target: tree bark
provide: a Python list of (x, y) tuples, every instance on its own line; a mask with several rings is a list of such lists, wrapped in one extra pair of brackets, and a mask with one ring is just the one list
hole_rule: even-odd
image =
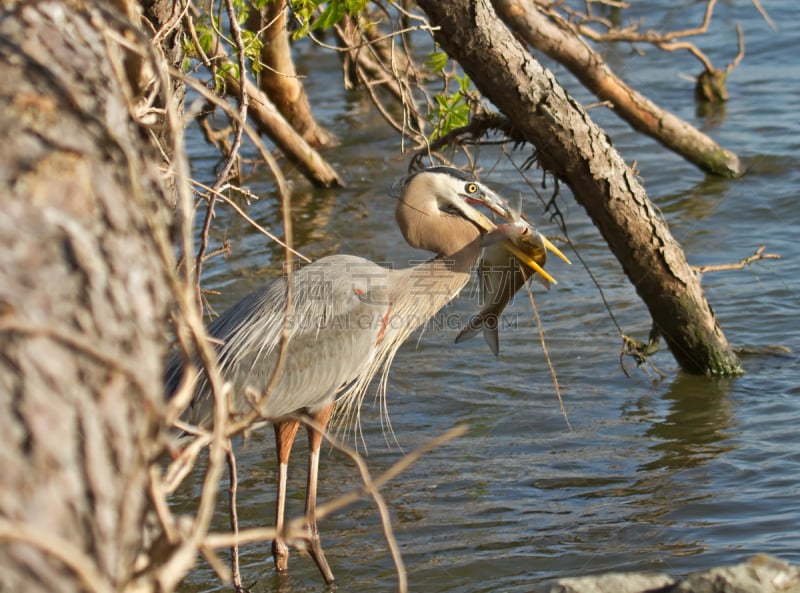
[(576, 199), (585, 209), (603, 235), (650, 312), (654, 323), (682, 368), (690, 372), (709, 374), (733, 374), (741, 372), (740, 366), (703, 294), (699, 280), (690, 268), (680, 247), (649, 201), (643, 188), (612, 145), (606, 134), (593, 123), (586, 112), (520, 44), (497, 16), (490, 0), (418, 0), (419, 4), (428, 15), (434, 28), (436, 41), (463, 67), (480, 91), (506, 115), (525, 138), (536, 146), (540, 164), (570, 186)]
[[(139, 32), (118, 12), (100, 3), (47, 1), (3, 3), (0, 13), (0, 197), (0, 404), (0, 590), (25, 592), (120, 591), (131, 582), (135, 557), (141, 546), (143, 516), (147, 507), (148, 468), (152, 460), (162, 412), (161, 364), (170, 294), (167, 288), (171, 250), (165, 231), (171, 219), (168, 194), (161, 185), (160, 157), (147, 130), (135, 119), (140, 87), (136, 79), (147, 48)], [(138, 43), (142, 53), (127, 50)]]
[(639, 93), (614, 74), (600, 55), (596, 52), (564, 21), (554, 22), (538, 8), (534, 0), (495, 0), (494, 4), (500, 17), (527, 43), (546, 54), (563, 65), (600, 99), (611, 103), (611, 108), (637, 130), (655, 139), (663, 145), (706, 172), (726, 177), (738, 177), (744, 174), (744, 168), (736, 155), (720, 146), (708, 136)]

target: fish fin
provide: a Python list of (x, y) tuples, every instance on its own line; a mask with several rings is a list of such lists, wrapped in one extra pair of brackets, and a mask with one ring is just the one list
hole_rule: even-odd
[(535, 276), (536, 281), (546, 288), (547, 291), (549, 291), (551, 287), (551, 283), (546, 279), (537, 274)]
[(495, 324), (494, 328), (484, 327), (483, 332), (484, 339), (495, 356), (499, 356), (499, 334), (498, 329)]
[(476, 336), (483, 326), (483, 316), (480, 314), (475, 314), (470, 317), (466, 327), (459, 333), (455, 339), (455, 343), (460, 343)]

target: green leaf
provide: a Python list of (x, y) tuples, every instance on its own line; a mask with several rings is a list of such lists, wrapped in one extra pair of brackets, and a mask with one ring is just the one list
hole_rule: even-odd
[(331, 1), (316, 21), (313, 28), (316, 30), (327, 30), (342, 20), (347, 13), (345, 4), (342, 2)]
[(468, 124), (470, 115), (470, 107), (468, 99), (470, 83), (469, 76), (455, 77), (459, 89), (455, 92), (450, 94), (447, 90), (434, 96), (435, 105), (427, 117), (434, 125), (434, 129), (431, 135), (431, 141), (446, 134), (450, 131)]
[(430, 54), (430, 55), (426, 63), (433, 72), (438, 72), (442, 71), (445, 67), (447, 63), (448, 59), (448, 55), (444, 52), (434, 52)]

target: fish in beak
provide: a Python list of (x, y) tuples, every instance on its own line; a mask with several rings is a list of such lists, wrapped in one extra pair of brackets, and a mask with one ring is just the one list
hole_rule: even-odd
[(496, 234), (498, 226), (477, 210), (467, 207), (463, 212), (465, 216), (488, 234), (483, 245), (495, 243), (506, 234), (507, 238), (502, 244), (503, 248), (517, 259), (550, 283), (557, 284), (556, 280), (544, 270), (543, 266), (546, 260), (546, 251), (552, 252), (566, 263), (571, 264), (570, 260), (551, 242), (537, 231), (535, 227), (527, 222), (521, 214), (521, 199), (516, 208), (512, 208), (507, 201), (482, 184), (476, 182), (467, 186), (461, 197), (470, 205), (482, 205), (510, 222), (502, 233)]
[(466, 326), (457, 336), (455, 342), (459, 343), (473, 337), (481, 330), (487, 343), (496, 356), (499, 352), (499, 329), (501, 314), (514, 296), (525, 284), (528, 279), (535, 276), (547, 288), (556, 283), (555, 279), (544, 270), (548, 251), (552, 252), (568, 263), (570, 262), (557, 248), (532, 225), (521, 218), (517, 209), (511, 216), (515, 218), (512, 222), (498, 224), (495, 230), (488, 233), (484, 240), (484, 252), (478, 267), (478, 273), (483, 307), (478, 313), (471, 316)]

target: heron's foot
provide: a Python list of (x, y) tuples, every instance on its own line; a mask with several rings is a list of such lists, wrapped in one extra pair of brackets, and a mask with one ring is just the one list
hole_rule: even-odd
[(308, 546), (308, 552), (316, 564), (327, 585), (333, 584), (335, 579), (326, 559), (321, 544), (319, 533), (316, 524), (310, 524), (305, 527), (306, 532), (305, 539)]
[(284, 574), (288, 571), (288, 567), (289, 549), (285, 541), (281, 539), (275, 539), (272, 543), (272, 552), (276, 570), (279, 573)]

